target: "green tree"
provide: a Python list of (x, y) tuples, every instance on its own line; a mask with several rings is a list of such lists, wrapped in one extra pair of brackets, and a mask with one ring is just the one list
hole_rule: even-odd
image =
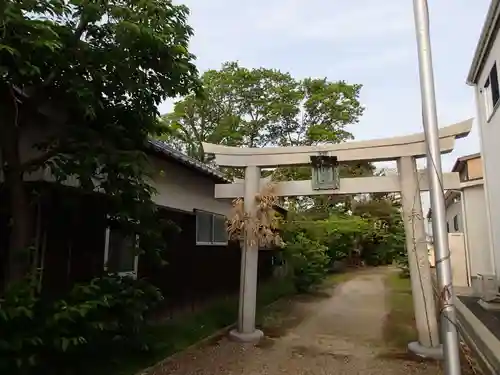
[(362, 240), (363, 257), (367, 262), (373, 265), (382, 264), (391, 262), (405, 253), (405, 242), (404, 227), (400, 210), (400, 201), (397, 196), (389, 194), (383, 196), (379, 194), (373, 194), (366, 199), (358, 201), (354, 204), (352, 212), (357, 215), (372, 223), (371, 228), (371, 232)]
[[(287, 222), (282, 225), (283, 237), (287, 246), (297, 241), (296, 234), (300, 233), (308, 239), (317, 243), (325, 248), (331, 266), (335, 261), (344, 259), (355, 260), (364, 260), (367, 264), (374, 265), (386, 264), (399, 259), (405, 252), (404, 243), (405, 245), (404, 229), (397, 201), (387, 198), (356, 200), (351, 211), (347, 212), (339, 207), (314, 206), (308, 210), (300, 211), (291, 210), (287, 216)], [(296, 244), (292, 249), (297, 251), (302, 245)]]
[(235, 146), (246, 146), (250, 147), (312, 145), (328, 142), (338, 143), (352, 138), (352, 134), (345, 129), (347, 125), (357, 123), (364, 110), (358, 99), (361, 85), (347, 83), (342, 81), (332, 82), (325, 78), (296, 80), (290, 74), (273, 69), (262, 68), (250, 69), (242, 67), (236, 62), (224, 63), (221, 70), (210, 70), (204, 73), (202, 77), (204, 92), (202, 96), (190, 95), (176, 103), (172, 112), (163, 116), (164, 124), (169, 131), (165, 139), (197, 159), (204, 160), (201, 142), (207, 142)]
[[(26, 267), (26, 256), (19, 256), (29, 246), (30, 238), (29, 196), (23, 176), (26, 172), (48, 166), (60, 182), (70, 175), (77, 176), (83, 189), (94, 191), (98, 188), (108, 194), (111, 200), (113, 214), (131, 228), (138, 223), (137, 218), (151, 208), (151, 188), (144, 182), (145, 156), (142, 151), (149, 134), (154, 134), (160, 129), (157, 105), (167, 97), (186, 95), (198, 88), (197, 71), (187, 47), (192, 30), (186, 23), (188, 9), (181, 5), (174, 5), (168, 0), (18, 0), (0, 2), (0, 141), (2, 168), (5, 178), (5, 185), (10, 196), (10, 212), (12, 220), (7, 274), (10, 281), (22, 278)], [(36, 156), (30, 159), (21, 156), (20, 145), (28, 142), (29, 134), (36, 133), (49, 124), (56, 126), (50, 137), (36, 144), (28, 144)], [(40, 113), (49, 114), (50, 119), (44, 121)]]

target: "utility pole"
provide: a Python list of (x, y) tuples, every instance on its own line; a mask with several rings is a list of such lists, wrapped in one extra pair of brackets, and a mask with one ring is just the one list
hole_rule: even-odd
[(442, 172), (437, 114), (429, 26), (429, 14), (427, 0), (413, 0), (415, 24), (417, 40), (421, 92), (423, 125), (427, 146), (427, 168), (429, 173), (431, 206), (433, 215), (433, 229), (439, 297), (439, 303), (441, 307), (440, 318), (444, 360), (445, 375), (461, 375), (459, 352), (459, 342), (456, 321), (456, 312), (454, 302), (454, 294), (452, 286), (452, 278), (450, 256), (446, 224), (444, 194), (442, 180)]

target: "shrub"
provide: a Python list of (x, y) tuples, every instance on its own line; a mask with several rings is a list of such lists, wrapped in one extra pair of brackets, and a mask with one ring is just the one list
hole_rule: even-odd
[(306, 290), (320, 282), (325, 275), (325, 268), (334, 269), (334, 262), (359, 258), (363, 260), (366, 264), (374, 266), (390, 264), (397, 258), (404, 263), (405, 248), (404, 250), (405, 239), (403, 223), (398, 210), (388, 204), (381, 202), (391, 210), (382, 218), (364, 213), (363, 216), (332, 210), (318, 219), (314, 216), (307, 213), (289, 212), (287, 219), (281, 224), (282, 236), (286, 244), (285, 252), (294, 271), (295, 284), (299, 290)]
[(292, 266), (293, 272), (293, 281), (297, 291), (302, 292), (310, 291), (313, 287), (319, 285), (325, 277), (327, 273), (330, 260), (329, 256), (327, 255), (328, 247), (321, 244), (320, 242), (309, 239), (304, 233), (297, 232), (292, 240), (288, 241), (285, 248), (285, 255)]
[(84, 367), (101, 359), (109, 360), (115, 353), (127, 350), (148, 350), (143, 334), (146, 314), (162, 297), (160, 291), (145, 281), (114, 275), (94, 279), (88, 284), (76, 285), (66, 298), (48, 302), (41, 299), (35, 292), (34, 285), (29, 281), (25, 281), (9, 289), (0, 303), (0, 370), (10, 373), (38, 373), (42, 371), (49, 373), (57, 369)]
[(401, 269), (402, 273), (401, 272), (402, 277), (406, 277), (404, 278), (410, 277), (409, 267), (408, 258), (408, 254), (406, 250), (399, 252), (396, 256), (395, 261), (397, 266)]

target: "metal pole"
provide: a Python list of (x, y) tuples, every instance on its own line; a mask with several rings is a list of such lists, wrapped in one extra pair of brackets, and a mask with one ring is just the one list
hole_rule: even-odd
[(440, 317), (444, 359), (445, 375), (461, 375), (459, 352), (459, 342), (456, 323), (456, 312), (454, 302), (450, 256), (446, 224), (444, 194), (442, 182), (442, 172), (435, 92), (429, 26), (429, 16), (427, 0), (413, 0), (415, 23), (417, 38), (422, 107), (423, 125), (428, 148), (427, 159), (430, 184), (430, 190), (431, 206), (433, 214), (433, 233), (435, 241), (435, 255), (441, 310)]

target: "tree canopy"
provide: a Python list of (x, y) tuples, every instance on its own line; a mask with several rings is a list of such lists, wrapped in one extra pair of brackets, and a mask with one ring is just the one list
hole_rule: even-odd
[(347, 125), (357, 123), (364, 110), (359, 101), (360, 85), (347, 83), (343, 81), (330, 81), (325, 78), (307, 78), (299, 80), (286, 73), (275, 69), (261, 68), (250, 69), (240, 66), (238, 62), (228, 62), (223, 64), (221, 70), (209, 70), (202, 75), (203, 95), (199, 96), (192, 94), (175, 103), (173, 111), (163, 116), (164, 124), (168, 132), (164, 139), (189, 155), (203, 161), (204, 155), (201, 143), (206, 142), (235, 146), (245, 146), (249, 147), (311, 145), (327, 142), (339, 143), (353, 138), (351, 133), (346, 129)]
[[(143, 149), (149, 135), (158, 132), (159, 116), (157, 105), (168, 97), (187, 95), (199, 88), (198, 74), (187, 46), (193, 31), (186, 22), (189, 9), (166, 0), (35, 0), (3, 1), (0, 5), (0, 117), (0, 143), (2, 166), (7, 190), (11, 196), (9, 209), (12, 217), (9, 273), (19, 275), (12, 260), (14, 253), (24, 250), (30, 243), (28, 199), (23, 179), (25, 173), (47, 165), (60, 182), (70, 175), (77, 176), (82, 188), (92, 190), (101, 189), (111, 197), (116, 215), (127, 218), (139, 215), (144, 203), (150, 201), (150, 189), (143, 179), (145, 171)], [(20, 156), (20, 144), (27, 139), (26, 134), (48, 124), (56, 125), (50, 136), (28, 146), (36, 150), (36, 157), (26, 160)], [(136, 224), (137, 219), (124, 221)]]

